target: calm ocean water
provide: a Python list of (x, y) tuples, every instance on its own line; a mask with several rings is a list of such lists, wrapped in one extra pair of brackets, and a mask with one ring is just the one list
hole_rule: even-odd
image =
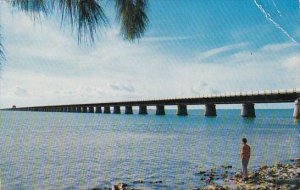
[(218, 110), (217, 118), (208, 118), (203, 116), (203, 110), (189, 110), (189, 117), (180, 117), (175, 115), (176, 110), (167, 110), (167, 116), (156, 116), (153, 112), (146, 116), (136, 115), (117, 115), (64, 113), (14, 112), (0, 111), (0, 118), (1, 127), (0, 134), (0, 176), (2, 189), (86, 189), (94, 187), (109, 187), (117, 182), (124, 182), (129, 184), (138, 179), (142, 179), (147, 182), (161, 180), (162, 184), (135, 184), (134, 187), (141, 187), (145, 189), (184, 189), (199, 187), (202, 183), (199, 176), (194, 174), (200, 170), (223, 165), (232, 165), (235, 169), (240, 169), (239, 151), (242, 137), (247, 137), (252, 150), (250, 168), (264, 164), (273, 164), (288, 159), (300, 156), (300, 122), (293, 121), (292, 116), (293, 110), (256, 110), (257, 117), (253, 119), (247, 119), (240, 117), (240, 110)]

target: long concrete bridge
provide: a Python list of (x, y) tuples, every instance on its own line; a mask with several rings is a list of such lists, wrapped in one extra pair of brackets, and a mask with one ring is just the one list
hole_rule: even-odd
[(80, 104), (58, 105), (52, 105), (29, 107), (22, 107), (18, 108), (14, 106), (13, 108), (5, 109), (3, 110), (27, 111), (50, 112), (65, 112), (88, 113), (121, 114), (121, 107), (125, 107), (125, 114), (133, 114), (133, 106), (137, 106), (139, 109), (139, 114), (144, 115), (148, 114), (147, 110), (147, 106), (156, 106), (156, 115), (165, 115), (165, 106), (177, 106), (177, 115), (182, 116), (187, 116), (188, 114), (187, 105), (205, 105), (204, 116), (217, 116), (216, 105), (219, 104), (241, 104), (241, 117), (256, 117), (255, 110), (255, 104), (260, 103), (281, 103), (294, 102), (294, 110), (293, 117), (300, 120), (300, 89), (291, 89), (287, 90), (278, 90), (258, 91), (234, 93), (227, 93), (212, 95), (203, 95), (199, 97), (187, 98), (162, 99), (131, 101), (116, 102), (96, 103)]

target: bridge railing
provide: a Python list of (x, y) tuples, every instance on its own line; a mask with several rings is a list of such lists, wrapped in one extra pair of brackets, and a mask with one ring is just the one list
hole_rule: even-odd
[(300, 88), (294, 88), (290, 89), (284, 89), (270, 90), (256, 91), (238, 92), (227, 92), (223, 93), (209, 94), (203, 94), (197, 97), (200, 98), (205, 98), (222, 97), (230, 97), (243, 96), (260, 95), (264, 95), (281, 94), (286, 94), (296, 92), (294, 93), (298, 92), (298, 93), (300, 92)]
[[(188, 98), (174, 97), (176, 98), (164, 98), (163, 100), (171, 100), (184, 99), (203, 98), (210, 98), (227, 97), (231, 97), (244, 96), (263, 95), (270, 95), (281, 94), (296, 93), (300, 93), (300, 88), (293, 88), (289, 89), (285, 89), (269, 90), (265, 90), (261, 91), (257, 90), (242, 92), (233, 92), (217, 93), (211, 94), (213, 93), (204, 93), (198, 96), (196, 96)], [(162, 99), (153, 98), (152, 100), (162, 100)]]

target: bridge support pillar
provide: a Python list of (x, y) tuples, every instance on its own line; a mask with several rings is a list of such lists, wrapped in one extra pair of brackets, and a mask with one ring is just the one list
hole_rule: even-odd
[(72, 106), (74, 107), (71, 107), (71, 112), (75, 113), (76, 111), (76, 107)]
[(67, 112), (72, 112), (72, 107), (68, 107), (67, 110)]
[(125, 106), (125, 114), (133, 114), (132, 106)]
[(76, 111), (77, 113), (81, 113), (82, 112), (81, 107), (82, 106), (76, 106)]
[(187, 106), (182, 104), (180, 105), (178, 105), (177, 114), (179, 116), (187, 116), (188, 114), (187, 110)]
[(293, 118), (298, 119), (300, 119), (300, 98), (296, 100), (294, 106)]
[(96, 113), (102, 113), (102, 109), (101, 106), (97, 106), (96, 109)]
[(86, 106), (82, 106), (82, 111), (83, 113), (87, 113), (87, 107)]
[(165, 115), (165, 110), (164, 105), (156, 105), (156, 115)]
[(120, 106), (114, 106), (113, 111), (114, 114), (121, 114), (121, 111)]
[(143, 105), (140, 105), (139, 108), (139, 114), (142, 115), (147, 115), (148, 114), (147, 111), (147, 106)]
[(110, 108), (110, 106), (104, 106), (104, 114), (110, 114), (111, 113)]
[(215, 104), (205, 104), (205, 111), (204, 115), (207, 116), (217, 116), (216, 112), (216, 108)]
[(88, 109), (89, 109), (89, 113), (94, 113), (94, 107), (93, 106), (89, 106)]
[(67, 112), (68, 110), (68, 108), (67, 107), (63, 107), (62, 110), (62, 112)]
[(256, 117), (255, 112), (254, 104), (252, 103), (245, 103), (242, 105), (241, 116), (243, 117), (247, 117), (251, 118)]

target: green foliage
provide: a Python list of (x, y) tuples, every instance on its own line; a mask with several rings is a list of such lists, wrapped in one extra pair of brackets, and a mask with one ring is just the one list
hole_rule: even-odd
[(12, 6), (16, 7), (32, 15), (32, 16), (36, 16), (37, 14), (42, 12), (46, 14), (50, 9), (48, 0), (12, 0), (10, 1), (12, 5)]
[(121, 23), (121, 32), (123, 35), (125, 39), (132, 40), (139, 38), (143, 35), (146, 29), (147, 23), (148, 25), (148, 20), (147, 16), (145, 12), (147, 8), (147, 0), (115, 0), (116, 4), (117, 14), (118, 12), (118, 18)]
[[(104, 12), (102, 4), (102, 0), (6, 0), (11, 6), (23, 11), (29, 15), (35, 20), (40, 18), (40, 16), (48, 16), (54, 13), (57, 13), (61, 15), (62, 26), (64, 22), (68, 22), (72, 28), (77, 30), (78, 42), (87, 41), (93, 43), (95, 39), (95, 34), (97, 33), (101, 26), (108, 26), (108, 20)], [(117, 17), (121, 24), (120, 31), (125, 40), (132, 41), (141, 38), (144, 34), (148, 23), (148, 19), (146, 12), (148, 0), (114, 0), (117, 13)], [(0, 36), (0, 64), (5, 59), (4, 50), (1, 39), (1, 34)]]
[[(80, 44), (83, 38), (86, 41), (94, 42), (95, 35), (101, 26), (108, 26), (108, 20), (103, 9), (103, 1), (99, 0), (7, 0), (12, 6), (18, 8), (18, 9), (27, 13), (35, 19), (40, 17), (42, 15), (48, 16), (55, 12), (61, 15), (62, 26), (65, 21), (70, 23), (73, 29), (77, 29), (78, 41)], [(115, 0), (117, 15), (121, 25), (120, 30), (125, 39), (131, 41), (142, 37), (146, 29), (148, 23), (148, 19), (146, 14), (147, 4), (148, 0)]]
[(78, 36), (78, 42), (81, 42), (82, 38), (88, 39), (92, 41), (93, 43), (94, 39), (94, 36), (97, 31), (98, 27), (102, 25), (107, 25), (108, 21), (106, 17), (102, 7), (97, 0), (56, 0), (58, 10), (61, 14), (62, 21), (69, 21), (72, 27), (73, 28), (77, 28)]

